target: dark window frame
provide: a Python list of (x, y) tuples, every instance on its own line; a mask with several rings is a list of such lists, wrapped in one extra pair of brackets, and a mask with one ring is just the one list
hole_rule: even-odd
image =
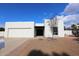
[(53, 27), (53, 35), (58, 35), (58, 27)]

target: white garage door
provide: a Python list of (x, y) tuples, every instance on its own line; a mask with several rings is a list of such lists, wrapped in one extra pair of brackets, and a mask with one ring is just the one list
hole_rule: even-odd
[(8, 37), (14, 38), (12, 37), (17, 38), (25, 38), (30, 37), (34, 37), (34, 33), (33, 29), (29, 28), (18, 28), (12, 29), (14, 28), (10, 29), (12, 28), (8, 29)]

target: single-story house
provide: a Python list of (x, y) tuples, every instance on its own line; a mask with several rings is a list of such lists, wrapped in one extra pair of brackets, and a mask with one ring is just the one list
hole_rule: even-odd
[(62, 19), (64, 17), (60, 16), (57, 16), (56, 18), (49, 20), (51, 19), (45, 19), (43, 23), (36, 23), (33, 21), (28, 21), (24, 22), (26, 21), (22, 22), (6, 22), (5, 25), (5, 32), (4, 37), (7, 38), (30, 38), (28, 37), (32, 38), (38, 36), (51, 37), (64, 37), (64, 23)]

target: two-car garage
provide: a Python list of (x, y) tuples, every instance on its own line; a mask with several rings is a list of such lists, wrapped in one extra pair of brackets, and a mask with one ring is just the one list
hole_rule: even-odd
[(12, 37), (21, 38), (31, 37), (29, 36), (33, 37), (33, 34), (29, 34), (32, 33), (32, 29), (30, 28), (9, 28), (8, 31), (8, 37)]
[(34, 24), (34, 22), (6, 22), (5, 29), (5, 37), (8, 38), (33, 38), (35, 35), (35, 37), (38, 36), (44, 36), (44, 25), (42, 24)]
[(7, 22), (5, 27), (6, 27), (5, 33), (5, 37), (8, 38), (25, 38), (34, 37), (34, 22)]

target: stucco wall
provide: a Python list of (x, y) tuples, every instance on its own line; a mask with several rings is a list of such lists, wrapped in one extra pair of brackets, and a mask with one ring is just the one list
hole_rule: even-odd
[[(64, 23), (62, 19), (64, 18), (59, 16), (55, 19), (57, 20), (53, 20), (55, 21), (51, 23), (50, 19), (46, 19), (45, 22), (45, 37), (55, 37), (53, 36), (58, 37), (64, 37)], [(55, 27), (53, 26), (57, 27), (58, 29), (58, 35), (53, 35), (53, 29), (52, 31), (51, 27)], [(54, 23), (54, 24), (53, 25), (53, 23)], [(55, 25), (56, 25), (57, 26), (55, 26)]]
[(52, 33), (50, 26), (51, 28), (50, 24), (50, 20), (49, 19), (45, 19), (44, 25), (45, 24), (44, 36), (47, 37), (52, 37), (52, 35), (53, 31)]
[(57, 16), (58, 22), (58, 36), (60, 37), (64, 37), (64, 25), (63, 16)]
[(17, 38), (21, 38), (34, 37), (34, 22), (6, 22), (5, 27), (5, 37), (7, 38), (11, 38), (16, 37)]

